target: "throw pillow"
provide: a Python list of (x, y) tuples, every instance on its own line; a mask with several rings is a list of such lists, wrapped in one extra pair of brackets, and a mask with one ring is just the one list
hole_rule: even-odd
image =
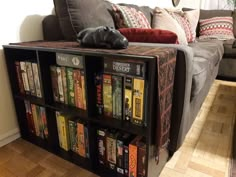
[(181, 44), (187, 45), (188, 44), (187, 39), (185, 33), (185, 32), (175, 19), (164, 9), (162, 9), (158, 7), (157, 6), (154, 10), (153, 15), (153, 20), (152, 27), (156, 29), (169, 30), (177, 34), (178, 38), (178, 42)]
[(176, 34), (172, 32), (167, 30), (155, 29), (150, 29), (132, 28), (122, 28), (118, 30), (120, 31), (120, 33), (125, 36), (128, 40), (130, 42), (138, 42), (157, 43), (169, 43), (173, 44), (177, 43), (177, 40), (178, 38)]
[(214, 39), (223, 40), (234, 39), (233, 28), (233, 21), (232, 17), (212, 17), (214, 18), (204, 19), (200, 20), (200, 35), (199, 39)]
[(199, 19), (200, 14), (200, 10), (198, 9), (193, 10), (185, 11), (184, 13), (188, 20), (191, 26), (191, 27), (193, 34), (193, 38), (195, 41), (196, 37), (196, 32)]
[(137, 11), (135, 8), (124, 6), (113, 4), (113, 12), (115, 23), (115, 24), (117, 27), (118, 28), (151, 28), (149, 23), (146, 17), (141, 11)]

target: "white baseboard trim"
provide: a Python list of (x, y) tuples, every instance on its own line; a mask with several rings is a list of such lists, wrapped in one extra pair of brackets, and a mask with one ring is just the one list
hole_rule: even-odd
[(0, 147), (1, 147), (21, 137), (20, 132), (18, 128), (11, 130), (4, 134), (0, 135)]

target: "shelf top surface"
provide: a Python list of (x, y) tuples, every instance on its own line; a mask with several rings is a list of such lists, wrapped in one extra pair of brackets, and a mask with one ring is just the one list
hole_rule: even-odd
[(166, 47), (146, 46), (131, 45), (127, 47), (129, 48), (123, 49), (110, 49), (88, 48), (84, 48), (79, 46), (79, 43), (75, 42), (61, 41), (46, 41), (48, 42), (42, 41), (31, 41), (33, 42), (13, 43), (6, 45), (2, 46), (5, 48), (23, 49), (30, 50), (46, 51), (51, 52), (62, 52), (78, 54), (85, 55), (90, 55), (92, 54), (98, 56), (105, 55), (109, 56), (110, 55), (117, 55), (122, 56), (139, 58), (152, 59), (159, 57), (163, 55), (166, 55), (166, 52), (171, 53), (175, 53), (176, 51), (175, 49)]

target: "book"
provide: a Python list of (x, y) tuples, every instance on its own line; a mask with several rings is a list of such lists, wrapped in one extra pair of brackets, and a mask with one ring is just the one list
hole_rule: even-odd
[(68, 122), (69, 128), (70, 144), (71, 150), (74, 152), (78, 153), (78, 142), (77, 127), (77, 123), (75, 121), (71, 120), (69, 120), (69, 124)]
[(124, 93), (125, 91), (124, 96), (124, 118), (122, 118), (126, 121), (130, 121), (132, 116), (132, 106), (133, 98), (132, 100), (133, 96), (132, 94), (133, 88), (133, 78), (131, 77), (125, 77), (124, 88)]
[(27, 61), (26, 63), (25, 61), (27, 75), (28, 77), (29, 86), (31, 95), (34, 96), (36, 96), (36, 91), (34, 81), (33, 73), (32, 69), (32, 65), (31, 62)]
[(26, 111), (26, 115), (28, 127), (30, 133), (35, 134), (35, 129), (33, 117), (31, 108), (30, 103), (29, 101), (25, 100), (24, 101)]
[(83, 109), (83, 98), (81, 79), (81, 74), (79, 69), (74, 69), (73, 72), (74, 85), (75, 99), (75, 106), (81, 109)]
[(68, 104), (68, 95), (67, 92), (68, 94), (67, 87), (67, 81), (66, 72), (66, 68), (65, 67), (61, 67), (62, 82), (63, 86), (64, 101), (65, 104)]
[(42, 121), (40, 106), (36, 105), (36, 109), (37, 119), (39, 130), (39, 135), (37, 135), (43, 139), (44, 139), (44, 130), (43, 119)]
[(59, 146), (62, 148), (63, 147), (62, 136), (61, 122), (60, 119), (60, 112), (56, 111), (55, 113), (56, 117), (57, 128), (58, 136)]
[(64, 103), (65, 102), (64, 95), (63, 84), (62, 77), (61, 68), (60, 67), (56, 67), (57, 76), (58, 88), (59, 98), (59, 102)]
[(26, 94), (30, 94), (30, 90), (28, 78), (27, 74), (26, 63), (24, 61), (20, 61), (20, 66), (21, 72), (23, 83), (24, 89)]
[(42, 98), (42, 93), (40, 80), (39, 76), (38, 65), (37, 63), (32, 63), (32, 69), (34, 80), (35, 88), (36, 92), (36, 96), (40, 98)]
[(38, 119), (37, 106), (36, 105), (31, 103), (31, 107), (33, 119), (34, 124), (35, 128), (35, 134), (36, 136), (40, 136), (39, 122)]
[(86, 157), (89, 158), (90, 156), (89, 144), (89, 140), (88, 127), (86, 126), (84, 126), (84, 131), (85, 139), (85, 143)]
[(42, 122), (43, 130), (43, 138), (46, 139), (48, 138), (48, 128), (47, 124), (46, 109), (45, 108), (40, 106), (40, 114)]
[(132, 117), (131, 122), (138, 125), (142, 125), (144, 122), (144, 115), (143, 111), (144, 103), (144, 89), (145, 81), (141, 79), (134, 78), (133, 83), (133, 113)]
[(145, 177), (146, 175), (146, 162), (147, 164), (146, 159), (146, 142), (145, 137), (141, 137), (143, 138), (139, 140), (138, 143), (138, 164), (137, 162), (138, 166), (137, 164), (138, 168), (138, 177)]
[(56, 66), (50, 66), (50, 70), (51, 76), (52, 85), (53, 97), (55, 102), (59, 102), (59, 96), (58, 83), (57, 68)]
[(112, 108), (113, 118), (122, 119), (122, 106), (123, 104), (122, 105), (123, 98), (122, 100), (123, 94), (122, 95), (123, 85), (123, 78), (120, 76), (112, 75), (112, 104), (113, 110)]
[(107, 161), (106, 158), (107, 160), (106, 155), (106, 134), (107, 130), (105, 129), (98, 129), (97, 131), (98, 147), (98, 159), (100, 164), (105, 165), (106, 165)]
[(83, 98), (82, 96), (83, 104), (83, 108), (82, 109), (86, 110), (87, 108), (87, 100), (86, 102), (87, 99), (86, 92), (85, 79), (84, 72), (85, 71), (81, 70), (81, 80), (82, 90), (82, 94)]
[(125, 142), (123, 145), (123, 154), (124, 158), (123, 156), (124, 160), (124, 176), (128, 176), (127, 177), (129, 176), (129, 143), (131, 142)]
[(68, 96), (68, 104), (72, 106), (75, 106), (75, 98), (74, 87), (73, 72), (73, 68), (66, 68), (67, 82), (67, 90), (68, 94), (67, 92)]
[(103, 97), (104, 111), (104, 115), (107, 116), (112, 117), (112, 84), (111, 75), (109, 74), (103, 74)]
[(137, 144), (140, 139), (143, 137), (140, 136), (138, 136), (134, 138), (129, 145), (129, 177), (137, 177), (137, 170), (138, 166), (137, 168), (138, 154), (138, 148)]
[(71, 67), (76, 68), (83, 69), (84, 67), (84, 57), (79, 55), (68, 54), (64, 53), (56, 53), (56, 61), (58, 65), (63, 66)]
[(82, 123), (78, 122), (77, 121), (77, 125), (78, 141), (78, 154), (83, 157), (86, 157), (85, 142), (84, 126)]
[(96, 94), (96, 103), (97, 111), (98, 115), (103, 115), (103, 75), (101, 73), (97, 73), (95, 74), (95, 78)]
[(22, 77), (20, 65), (20, 62), (19, 61), (15, 61), (15, 65), (17, 78), (18, 81), (19, 91), (21, 94), (25, 94), (25, 93)]
[(106, 141), (106, 147), (108, 167), (113, 170), (116, 170), (116, 142), (118, 134), (115, 130), (111, 130), (107, 132)]
[(141, 78), (145, 78), (145, 69), (146, 65), (145, 62), (137, 61), (139, 60), (131, 61), (123, 61), (113, 58), (104, 58), (104, 72), (108, 73), (117, 74), (127, 75)]

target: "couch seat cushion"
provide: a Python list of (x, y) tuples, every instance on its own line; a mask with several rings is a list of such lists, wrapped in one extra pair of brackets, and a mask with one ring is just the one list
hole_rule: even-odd
[(212, 78), (212, 76), (214, 69), (218, 64), (222, 58), (224, 50), (223, 47), (223, 43), (222, 41), (214, 40), (210, 40), (206, 41), (200, 41), (188, 44), (193, 50), (194, 55), (193, 68), (192, 88), (191, 93), (191, 99), (192, 99), (200, 92), (204, 85), (208, 80)]

